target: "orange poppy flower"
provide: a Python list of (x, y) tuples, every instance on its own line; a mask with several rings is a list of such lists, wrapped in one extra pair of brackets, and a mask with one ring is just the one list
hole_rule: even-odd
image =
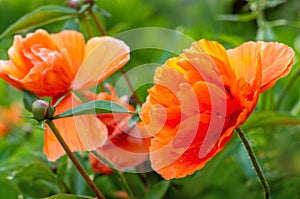
[[(125, 64), (129, 59), (129, 47), (123, 42), (111, 37), (96, 37), (92, 38), (85, 43), (83, 35), (78, 32), (70, 30), (66, 30), (56, 34), (50, 34), (43, 30), (37, 30), (36, 32), (28, 34), (23, 38), (19, 35), (15, 36), (13, 46), (9, 49), (8, 53), (10, 60), (4, 60), (0, 61), (0, 77), (18, 89), (22, 89), (30, 91), (41, 97), (46, 96), (53, 97), (53, 103), (62, 96), (72, 91), (79, 91), (91, 88), (95, 86)], [(92, 123), (96, 118), (92, 119), (93, 116), (80, 116), (72, 118), (65, 118), (54, 122), (65, 140), (73, 151), (80, 150), (93, 150), (105, 142), (107, 131), (105, 125), (97, 122), (97, 125)], [(44, 150), (49, 160), (53, 161), (65, 153), (55, 138), (51, 131), (47, 128), (45, 132), (45, 146)], [(56, 113), (60, 113), (82, 103), (74, 94), (70, 94), (58, 105)], [(89, 123), (84, 122), (89, 121)]]
[(256, 106), (259, 94), (272, 87), (279, 78), (288, 74), (291, 68), (294, 54), (293, 50), (286, 45), (274, 42), (247, 42), (236, 48), (227, 51), (218, 42), (203, 40), (195, 42), (178, 57), (172, 58), (156, 70), (154, 80), (155, 85), (148, 90), (149, 94), (140, 114), (144, 126), (148, 133), (152, 135), (150, 150), (151, 167), (166, 179), (181, 178), (193, 173), (204, 166), (213, 157), (219, 152), (232, 137), (234, 129), (244, 123)]
[[(130, 122), (131, 114), (123, 113), (116, 113), (112, 114), (99, 114), (98, 119), (105, 124), (108, 130), (108, 138), (104, 145), (103, 145), (96, 150), (97, 153), (112, 163), (115, 168), (123, 171), (127, 169), (132, 168), (144, 162), (148, 156), (149, 145), (150, 143), (150, 138), (142, 130), (138, 125), (130, 126)], [(90, 100), (109, 100), (120, 104), (132, 111), (135, 109), (130, 105), (128, 104), (129, 98), (126, 96), (119, 98), (111, 85), (106, 84), (106, 86), (110, 92), (102, 92), (96, 95), (87, 91), (84, 95)], [(95, 156), (91, 155), (91, 161), (93, 170), (97, 172), (106, 173), (109, 171), (101, 161), (95, 162)]]

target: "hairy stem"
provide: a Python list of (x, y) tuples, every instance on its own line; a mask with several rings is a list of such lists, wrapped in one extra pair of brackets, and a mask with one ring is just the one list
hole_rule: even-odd
[(240, 138), (246, 149), (253, 166), (258, 177), (260, 181), (263, 188), (264, 192), (265, 199), (270, 199), (270, 189), (269, 185), (260, 165), (259, 164), (254, 152), (249, 142), (249, 141), (242, 130), (243, 129), (237, 128), (236, 129), (236, 130)]

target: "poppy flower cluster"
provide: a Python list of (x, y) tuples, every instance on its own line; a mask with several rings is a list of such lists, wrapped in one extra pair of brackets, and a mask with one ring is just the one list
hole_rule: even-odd
[[(137, 125), (131, 126), (129, 121), (131, 116), (127, 114), (115, 114), (85, 115), (55, 120), (55, 124), (72, 151), (85, 150), (95, 150), (113, 164), (116, 169), (124, 170), (135, 166), (144, 161), (149, 153), (152, 168), (166, 179), (181, 178), (191, 174), (205, 166), (207, 162), (223, 149), (233, 136), (234, 129), (242, 125), (253, 111), (256, 105), (260, 94), (273, 86), (279, 78), (285, 76), (290, 72), (293, 61), (294, 53), (291, 48), (283, 44), (275, 42), (247, 42), (236, 48), (227, 50), (217, 42), (202, 39), (194, 43), (179, 56), (171, 58), (163, 65), (157, 68), (154, 77), (154, 86), (148, 90), (149, 94), (141, 109), (140, 116), (142, 121)], [(0, 77), (18, 89), (30, 91), (41, 97), (45, 96), (52, 97), (53, 104), (63, 97), (56, 108), (56, 115), (81, 104), (81, 100), (73, 93), (82, 92), (81, 96), (87, 100), (109, 100), (121, 104), (129, 109), (134, 110), (132, 106), (128, 105), (128, 99), (117, 96), (111, 85), (107, 86), (108, 91), (97, 94), (85, 91), (95, 86), (124, 65), (129, 61), (129, 47), (123, 42), (111, 37), (93, 37), (85, 43), (83, 35), (75, 31), (66, 30), (56, 34), (50, 34), (43, 30), (39, 30), (24, 37), (19, 35), (15, 36), (14, 43), (8, 52), (9, 60), (0, 60)], [(47, 126), (45, 133), (44, 151), (50, 161), (54, 161), (65, 152)], [(101, 172), (105, 167), (91, 156), (93, 168)]]
[[(15, 35), (13, 44), (8, 52), (9, 60), (0, 60), (0, 77), (18, 89), (31, 91), (40, 97), (46, 96), (51, 97), (53, 104), (64, 95), (65, 97), (56, 108), (56, 113), (58, 114), (81, 104), (79, 98), (74, 95), (73, 91), (83, 91), (93, 87), (124, 65), (129, 59), (129, 48), (124, 42), (111, 37), (94, 37), (85, 42), (83, 35), (78, 32), (70, 30), (65, 30), (55, 34), (50, 34), (44, 30), (39, 29), (33, 33), (28, 33), (24, 39), (21, 35)], [(105, 143), (107, 136), (107, 127), (102, 123), (93, 115), (85, 115), (71, 118), (64, 118), (54, 122), (65, 140), (68, 144), (72, 151), (85, 150), (93, 150)], [(47, 126), (45, 132), (44, 151), (50, 161), (53, 161), (65, 153), (63, 149), (59, 144), (56, 138)]]
[(153, 168), (166, 179), (181, 178), (193, 173), (204, 166), (213, 157), (224, 148), (233, 135), (234, 129), (243, 124), (254, 109), (257, 103), (259, 94), (272, 87), (280, 77), (287, 75), (291, 69), (294, 53), (290, 47), (276, 42), (247, 42), (236, 48), (228, 50), (216, 42), (203, 39), (194, 43), (179, 56), (168, 60), (165, 64), (156, 70), (154, 80), (155, 85), (148, 90), (149, 94), (140, 114), (145, 128), (152, 136), (150, 147), (150, 159)]

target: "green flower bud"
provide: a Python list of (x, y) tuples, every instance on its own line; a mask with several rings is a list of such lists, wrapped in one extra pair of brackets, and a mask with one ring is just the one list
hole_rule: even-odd
[(55, 111), (53, 107), (49, 104), (49, 102), (42, 100), (38, 99), (40, 100), (36, 100), (32, 103), (32, 107), (31, 107), (33, 115), (36, 120), (40, 122), (41, 121), (46, 120), (44, 119), (49, 119), (53, 117)]

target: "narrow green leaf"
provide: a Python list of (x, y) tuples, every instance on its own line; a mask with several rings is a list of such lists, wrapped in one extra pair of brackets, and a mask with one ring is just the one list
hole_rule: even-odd
[(158, 183), (153, 186), (149, 192), (147, 192), (147, 194), (142, 198), (145, 199), (151, 199), (156, 198), (154, 199), (159, 199), (163, 198), (163, 197), (167, 191), (170, 184), (170, 181), (162, 181)]
[(67, 7), (55, 5), (47, 5), (38, 8), (35, 10), (25, 15), (18, 20), (6, 29), (0, 36), (0, 38), (2, 38), (8, 35), (28, 29), (36, 27), (42, 25), (65, 19), (74, 17), (78, 15), (78, 12), (75, 10)]
[(267, 127), (271, 127), (289, 125), (300, 125), (300, 118), (289, 114), (288, 113), (278, 112), (257, 112), (252, 114), (251, 115), (247, 121), (242, 127), (244, 131), (247, 131), (254, 128)]
[(130, 111), (124, 107), (118, 104), (111, 101), (103, 100), (94, 100), (96, 101), (91, 101), (80, 105), (72, 109), (55, 116), (53, 119), (57, 119), (67, 117), (74, 116), (91, 114), (110, 113), (130, 113)]
[(23, 101), (25, 109), (29, 111), (30, 112), (32, 112), (32, 107), (31, 109), (32, 104), (35, 100), (39, 99), (38, 96), (31, 92), (26, 90), (24, 90), (22, 91), (23, 95)]
[(43, 199), (92, 199), (91, 197), (83, 196), (76, 195), (66, 194), (56, 194), (58, 195), (54, 195)]
[(95, 5), (94, 7), (93, 5), (93, 10), (101, 14), (106, 17), (111, 17), (111, 14), (107, 11), (102, 8)]

